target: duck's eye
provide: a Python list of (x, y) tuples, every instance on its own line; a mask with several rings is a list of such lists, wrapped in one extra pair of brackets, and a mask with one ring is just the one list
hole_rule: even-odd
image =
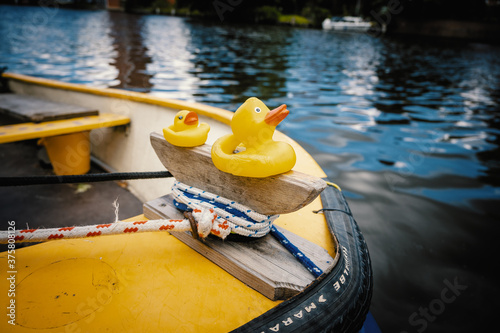
[(183, 116), (178, 116), (178, 119), (181, 120), (183, 119)]
[(255, 110), (255, 112), (260, 113), (261, 111), (262, 110), (258, 107), (256, 107)]

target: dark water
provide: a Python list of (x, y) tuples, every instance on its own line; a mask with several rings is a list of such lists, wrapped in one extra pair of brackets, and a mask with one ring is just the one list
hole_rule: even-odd
[(239, 26), (203, 23), (174, 17), (136, 16), (117, 13), (72, 11), (50, 8), (21, 8), (0, 6), (0, 66), (7, 65), (10, 71), (95, 86), (128, 89), (166, 97), (200, 102), (233, 110), (249, 96), (257, 96), (271, 107), (286, 103), (292, 112), (279, 129), (301, 143), (317, 160), (331, 179), (342, 187), (369, 246), (373, 262), (375, 286), (371, 311), (384, 332), (481, 332), (493, 322), (500, 294), (494, 271), (498, 262), (497, 246), (500, 199), (499, 155), (500, 133), (500, 47), (472, 42), (381, 38), (363, 34), (337, 34), (320, 31), (268, 26)]

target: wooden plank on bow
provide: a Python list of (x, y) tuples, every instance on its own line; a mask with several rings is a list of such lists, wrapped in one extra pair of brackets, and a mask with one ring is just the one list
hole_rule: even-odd
[[(194, 239), (190, 232), (171, 232), (173, 236), (213, 262), (244, 283), (272, 300), (279, 300), (286, 299), (299, 293), (314, 280), (314, 276), (273, 237), (269, 235), (259, 239), (245, 242), (224, 241), (216, 237), (207, 237), (204, 241)], [(335, 262), (325, 249), (297, 235), (277, 226), (277, 227), (286, 237), (321, 269), (327, 274), (334, 266)], [(144, 204), (144, 215), (149, 219), (183, 219), (183, 214), (174, 207), (171, 194), (152, 200)]]

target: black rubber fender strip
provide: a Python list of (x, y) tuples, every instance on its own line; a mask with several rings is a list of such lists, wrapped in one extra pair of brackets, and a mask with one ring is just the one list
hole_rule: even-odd
[(329, 229), (338, 242), (340, 257), (338, 262), (332, 271), (319, 277), (302, 292), (247, 323), (232, 331), (236, 333), (245, 332), (298, 332), (302, 333), (337, 332), (354, 333), (360, 330), (365, 320), (371, 301), (373, 286), (373, 280), (370, 257), (365, 241), (342, 193), (334, 187), (328, 186), (321, 195), (324, 211)]

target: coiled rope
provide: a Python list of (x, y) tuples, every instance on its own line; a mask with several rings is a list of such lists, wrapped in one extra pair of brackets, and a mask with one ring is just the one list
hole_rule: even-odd
[(257, 212), (244, 205), (206, 191), (176, 181), (171, 189), (174, 196), (174, 205), (180, 210), (184, 211), (197, 209), (201, 210), (206, 209), (210, 209), (214, 211), (217, 216), (215, 224), (228, 225), (227, 231), (220, 234), (214, 233), (218, 236), (224, 239), (230, 232), (248, 237), (261, 237), (266, 235), (270, 232), (272, 224), (279, 215), (264, 215)]
[(209, 192), (176, 181), (171, 189), (174, 196), (174, 205), (180, 210), (185, 211), (190, 209), (195, 210), (209, 209), (209, 211), (215, 212), (216, 218), (214, 221), (211, 233), (224, 239), (231, 233), (249, 237), (262, 237), (270, 233), (274, 237), (306, 268), (317, 278), (324, 272), (281, 233), (277, 229), (273, 223), (280, 215), (263, 215), (248, 207), (239, 203)]

